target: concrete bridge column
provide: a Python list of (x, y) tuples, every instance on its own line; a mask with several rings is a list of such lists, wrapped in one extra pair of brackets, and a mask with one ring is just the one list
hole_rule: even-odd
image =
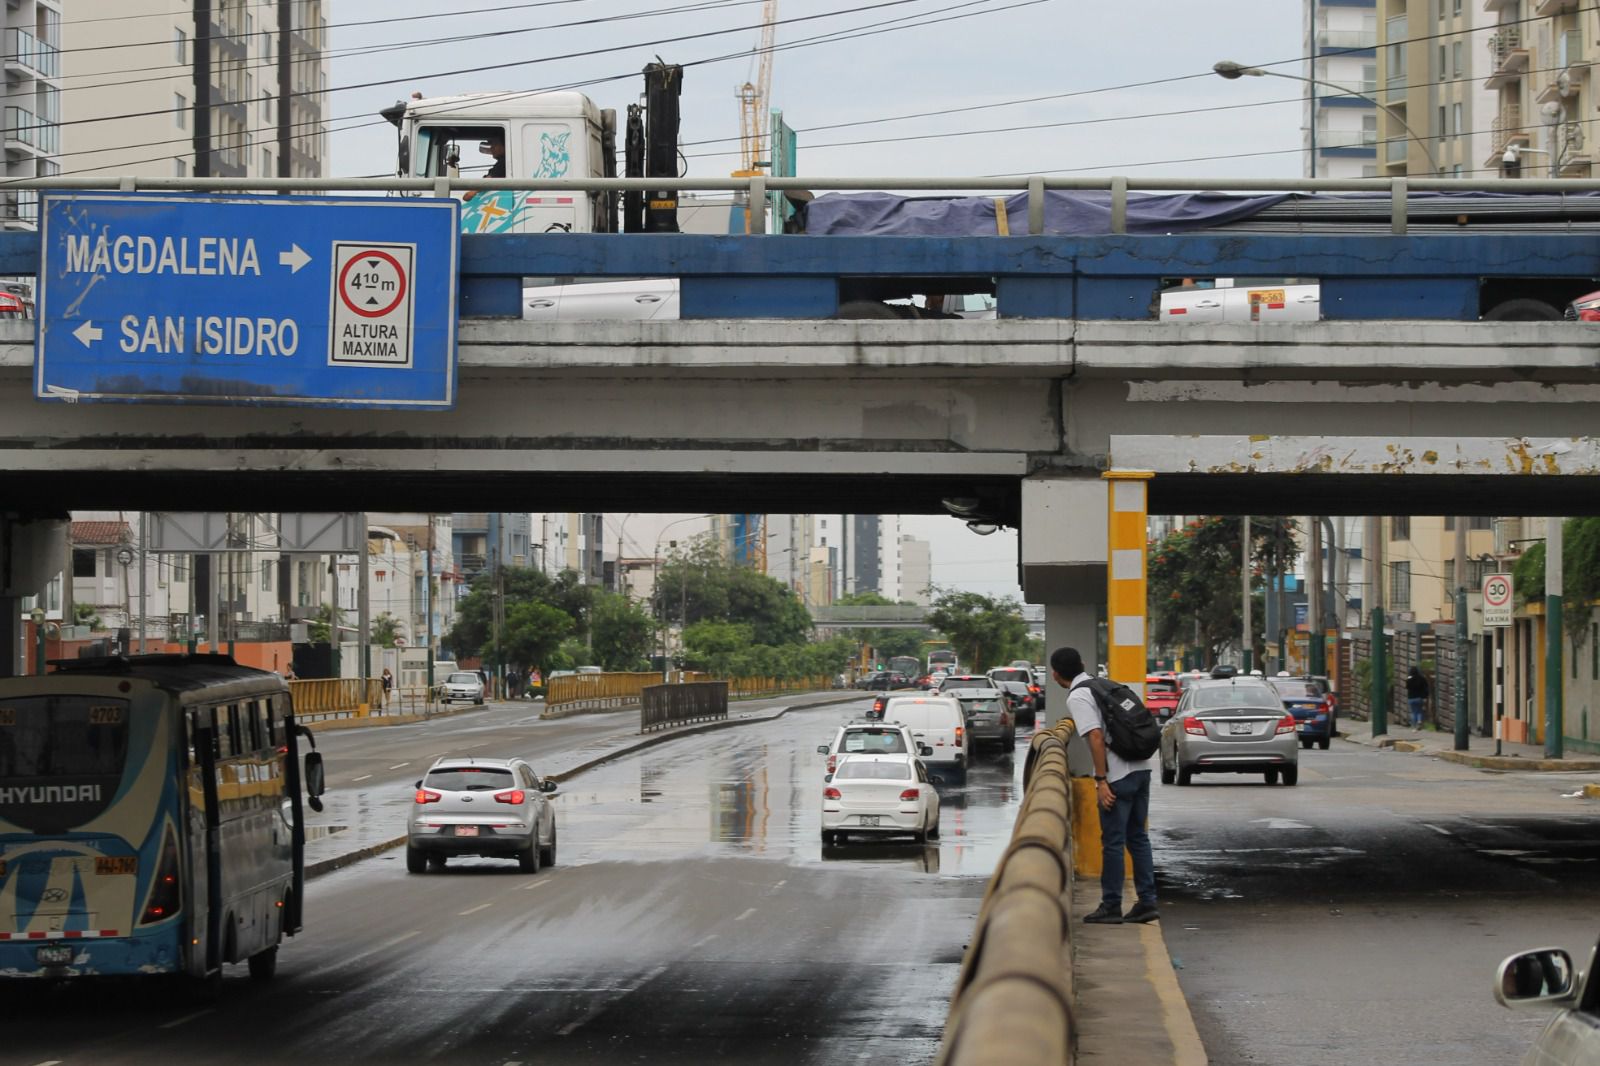
[(21, 676), (32, 672), (33, 648), (23, 646), (23, 637), (29, 630), (21, 620), (23, 599), (43, 593), (57, 572), (65, 555), (68, 524), (65, 519), (25, 520), (0, 514), (0, 677)]
[[(1032, 476), (1022, 482), (1020, 545), (1022, 583), (1026, 601), (1044, 605), (1046, 654), (1063, 645), (1078, 648), (1091, 674), (1103, 660), (1101, 629), (1106, 609), (1109, 512), (1109, 484), (1098, 475), (1087, 477)], [(1052, 725), (1064, 716), (1067, 691), (1048, 679), (1045, 724)], [(1076, 737), (1069, 747), (1069, 766), (1074, 775), (1093, 774), (1086, 747)]]

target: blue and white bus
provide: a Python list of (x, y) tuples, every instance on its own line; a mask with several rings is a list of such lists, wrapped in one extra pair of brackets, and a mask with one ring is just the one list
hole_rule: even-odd
[(321, 756), (313, 750), (300, 761), (297, 742), (311, 732), (295, 723), (287, 683), (275, 673), (238, 665), (224, 655), (154, 655), (58, 661), (54, 673), (0, 680), (0, 977), (58, 979), (108, 975), (183, 974), (214, 992), (225, 964), (246, 962), (254, 979), (271, 978), (280, 941), (302, 929), (305, 832), (301, 795), (317, 811), (323, 786)]

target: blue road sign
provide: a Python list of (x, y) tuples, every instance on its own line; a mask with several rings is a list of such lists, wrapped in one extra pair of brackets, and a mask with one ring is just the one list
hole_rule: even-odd
[(77, 193), (45, 195), (41, 205), (34, 392), (41, 400), (433, 409), (449, 409), (455, 400), (459, 204), (453, 200)]

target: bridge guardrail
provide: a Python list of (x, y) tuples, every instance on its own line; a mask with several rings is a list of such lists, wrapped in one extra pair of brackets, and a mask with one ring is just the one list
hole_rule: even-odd
[(727, 719), (729, 681), (699, 681), (679, 684), (659, 684), (646, 687), (643, 691), (640, 715), (640, 733), (689, 723)]
[(379, 678), (369, 678), (363, 688), (360, 678), (328, 678), (324, 679), (296, 679), (288, 682), (297, 718), (305, 719), (309, 715), (335, 715), (347, 714), (354, 717), (383, 712), (382, 687)]
[(1071, 1063), (1074, 988), (1072, 982), (1069, 902), (1072, 888), (1071, 790), (1066, 747), (1073, 731), (1070, 720), (1033, 736), (1024, 771), (1024, 794), (1011, 840), (988, 884), (970, 944), (961, 967), (935, 1066), (1027, 1066)]

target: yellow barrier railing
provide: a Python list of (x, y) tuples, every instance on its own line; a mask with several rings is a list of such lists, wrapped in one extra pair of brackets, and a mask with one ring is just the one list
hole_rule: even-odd
[[(657, 672), (568, 674), (545, 681), (546, 708), (553, 709), (581, 703), (601, 707), (640, 702), (645, 687), (664, 683), (661, 675)], [(728, 679), (728, 698), (764, 696), (831, 688), (832, 679), (824, 676), (780, 680), (769, 677)], [(667, 683), (714, 680), (713, 675), (693, 671), (674, 671)]]
[(1031, 1066), (1038, 1063), (1069, 1064), (1072, 1044), (1071, 921), (1066, 906), (1072, 886), (1071, 782), (1068, 775), (1067, 742), (1073, 733), (1070, 720), (1034, 735), (1024, 770), (1024, 795), (1010, 842), (990, 880), (956, 986), (936, 1066)]
[(378, 678), (368, 678), (364, 692), (361, 680), (356, 678), (292, 680), (288, 682), (296, 716), (347, 712), (360, 716), (363, 703), (368, 707), (367, 713), (382, 713), (382, 685)]

